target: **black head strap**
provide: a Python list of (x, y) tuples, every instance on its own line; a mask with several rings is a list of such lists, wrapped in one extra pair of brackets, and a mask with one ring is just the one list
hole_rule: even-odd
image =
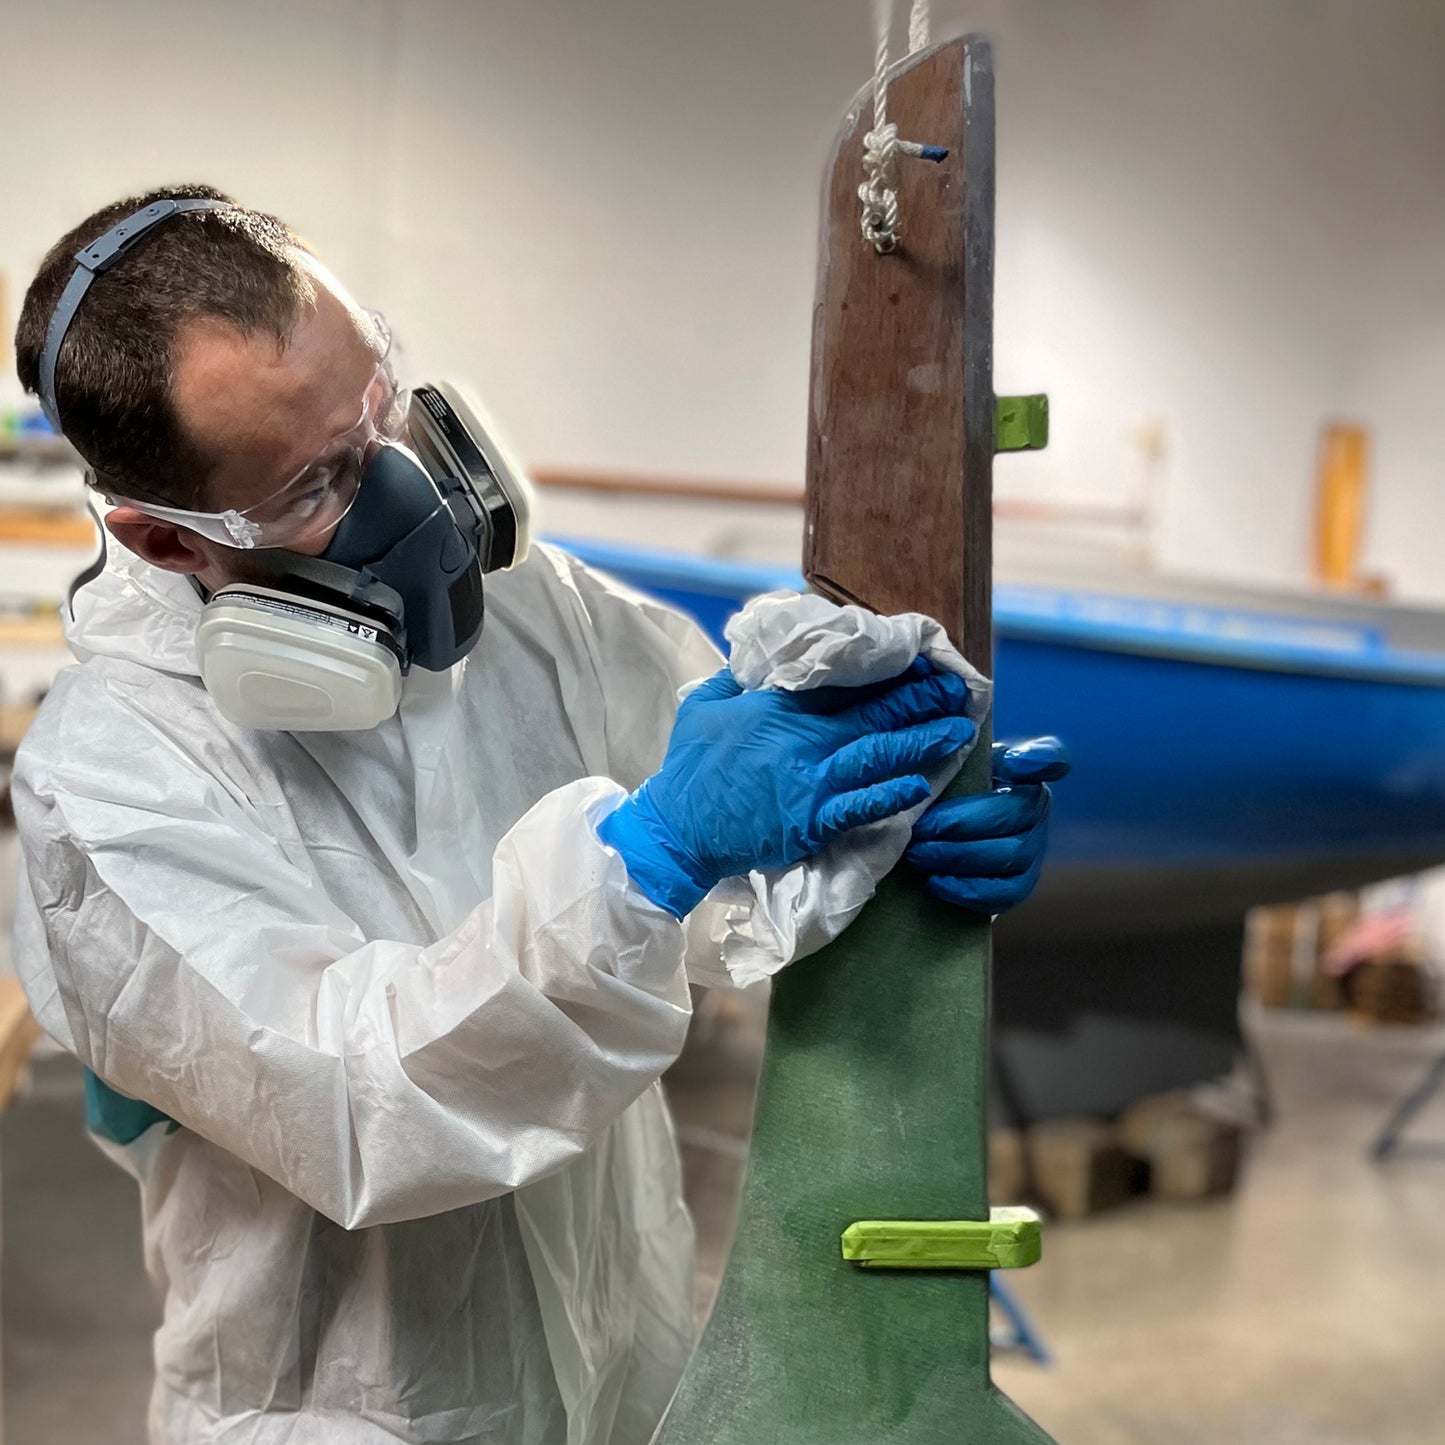
[(191, 198), (159, 200), (125, 218), (98, 239), (75, 255), (76, 267), (57, 302), (48, 324), (40, 363), (39, 400), (45, 415), (56, 432), (63, 432), (56, 397), (56, 369), (60, 350), (75, 315), (96, 276), (109, 269), (140, 238), (173, 215), (191, 211), (229, 208), (229, 203), (210, 199)]

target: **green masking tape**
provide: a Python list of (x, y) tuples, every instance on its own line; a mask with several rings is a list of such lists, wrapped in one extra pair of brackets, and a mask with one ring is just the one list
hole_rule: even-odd
[(1033, 395), (997, 397), (995, 401), (995, 451), (1001, 452), (1044, 448), (1048, 443), (1049, 425), (1048, 397), (1042, 393)]
[(1041, 1256), (1041, 1226), (1039, 1214), (1025, 1207), (992, 1208), (988, 1221), (860, 1221), (849, 1226), (842, 1235), (842, 1258), (866, 1268), (991, 1269), (1021, 1268), (1034, 1264)]

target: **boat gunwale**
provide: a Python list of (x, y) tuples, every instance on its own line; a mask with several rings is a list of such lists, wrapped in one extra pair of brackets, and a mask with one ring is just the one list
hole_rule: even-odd
[[(1047, 592), (1062, 598), (1083, 596), (1139, 607), (1139, 595), (1003, 582), (994, 607), (995, 637), (1200, 665), (1422, 687), (1445, 686), (1445, 654), (1392, 647), (1366, 626), (1343, 620), (1337, 625), (1354, 630), (1366, 643), (1360, 651), (1136, 626), (1118, 622), (1038, 613), (1009, 603), (1009, 591)], [(801, 591), (807, 587), (799, 571), (763, 563), (705, 557), (580, 538), (554, 537), (549, 541), (601, 570), (624, 571), (627, 585), (691, 589), (720, 599), (786, 588)], [(1169, 607), (1222, 617), (1249, 618), (1268, 626), (1289, 626), (1294, 620), (1287, 614), (1268, 614), (1206, 602), (1170, 603)]]

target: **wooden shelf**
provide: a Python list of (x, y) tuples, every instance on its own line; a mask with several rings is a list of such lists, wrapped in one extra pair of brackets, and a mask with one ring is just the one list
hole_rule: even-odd
[(73, 463), (78, 460), (77, 452), (64, 439), (42, 433), (0, 434), (0, 460), (18, 460), (54, 464)]
[(99, 545), (95, 525), (88, 512), (69, 509), (57, 510), (0, 506), (0, 543), (81, 547)]
[(62, 648), (66, 646), (62, 622), (58, 611), (47, 611), (13, 616), (0, 613), (0, 648)]

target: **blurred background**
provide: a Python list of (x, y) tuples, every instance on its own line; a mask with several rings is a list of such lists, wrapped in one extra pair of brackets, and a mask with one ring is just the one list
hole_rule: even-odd
[[(1284, 1445), (1417, 1445), (1445, 1438), (1445, 1106), (1436, 1099), (1445, 861), (1445, 433), (1438, 406), (1445, 380), (1445, 6), (1424, 0), (934, 0), (935, 33), (981, 30), (996, 42), (999, 141), (995, 383), (998, 392), (1049, 392), (1051, 444), (996, 465), (998, 727), (1003, 736), (1057, 731), (1075, 747), (1076, 775), (1058, 789), (1054, 860), (1037, 900), (997, 930), (992, 1184), (1001, 1201), (1035, 1200), (1051, 1217), (1043, 1263), (1013, 1278), (999, 1311), (996, 1376), (1065, 1445), (1279, 1442)], [(728, 4), (561, 0), (0, 0), (0, 124), (8, 138), (0, 228), (0, 751), (8, 758), (65, 654), (56, 610), (68, 582), (96, 553), (79, 472), (15, 383), (10, 340), (23, 291), (49, 244), (94, 208), (153, 184), (204, 180), (290, 221), (364, 302), (384, 310), (419, 370), (471, 382), (540, 483), (543, 532), (716, 627), (750, 593), (797, 581), (819, 182), (829, 139), (873, 64), (868, 0), (733, 0)], [(78, 1067), (37, 1050), (13, 984), (0, 1003), (3, 1398), (10, 1441), (125, 1444), (142, 1440), (153, 1316), (131, 1183), (84, 1140)], [(705, 1312), (725, 1258), (767, 1005), (752, 993), (700, 999), (693, 1042), (670, 1080), (701, 1237), (698, 1309)], [(5, 830), (0, 876), (12, 888), (14, 830)]]

